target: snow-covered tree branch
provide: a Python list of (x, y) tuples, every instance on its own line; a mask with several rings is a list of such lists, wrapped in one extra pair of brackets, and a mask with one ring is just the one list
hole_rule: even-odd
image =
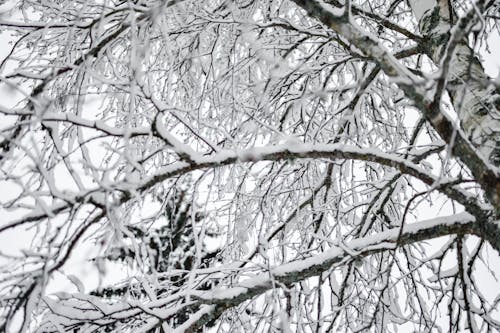
[(500, 87), (484, 60), (499, 33), (497, 0), (354, 1), (320, 0), (129, 0), (49, 1), (11, 0), (0, 3), (0, 187), (0, 332), (320, 332), (409, 331), (492, 332), (500, 330), (499, 284), (496, 278), (500, 261)]

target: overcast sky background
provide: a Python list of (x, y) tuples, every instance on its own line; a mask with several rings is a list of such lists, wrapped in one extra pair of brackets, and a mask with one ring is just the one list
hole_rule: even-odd
[[(96, 255), (95, 250), (90, 244), (86, 246), (80, 247), (78, 256), (73, 256), (68, 264), (64, 266), (66, 271), (70, 271), (84, 280), (87, 289), (91, 289), (96, 287), (98, 283), (98, 277), (97, 270), (86, 260), (93, 255)], [(21, 249), (30, 247), (30, 236), (34, 231), (28, 231), (24, 228), (20, 228), (0, 233), (0, 251), (4, 253), (15, 254), (19, 254)], [(500, 36), (497, 34), (492, 34), (489, 43), (490, 52), (487, 52), (483, 47), (481, 52), (486, 72), (492, 77), (500, 81)], [(0, 83), (0, 106), (5, 107), (12, 107), (20, 98), (21, 94), (15, 92), (4, 83)], [(12, 48), (12, 38), (6, 32), (0, 32), (0, 62), (6, 57)], [(4, 182), (0, 182), (0, 202), (3, 202), (19, 192), (19, 189), (12, 185)], [(48, 291), (56, 291), (55, 286), (57, 286), (57, 290), (65, 289), (68, 291), (76, 291), (76, 288), (66, 279), (56, 275), (54, 280), (58, 282), (52, 285)], [(441, 215), (449, 215), (451, 207), (445, 207), (445, 209), (438, 212), (439, 205), (436, 205), (429, 209), (421, 209), (418, 211), (425, 211), (425, 215), (419, 216), (422, 220), (434, 217), (438, 214)], [(16, 214), (6, 210), (0, 206), (0, 224), (4, 224), (16, 218)], [(126, 273), (115, 267), (114, 274), (110, 274), (110, 281), (120, 273)], [(4, 117), (0, 116), (0, 128), (4, 128), (6, 124)], [(1, 15), (1, 5), (0, 7), (0, 19), (8, 20), (9, 18)], [(0, 257), (0, 265), (5, 261)]]

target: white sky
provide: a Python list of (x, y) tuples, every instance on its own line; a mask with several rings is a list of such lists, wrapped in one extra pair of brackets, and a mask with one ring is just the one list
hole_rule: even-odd
[[(84, 280), (85, 284), (88, 289), (94, 288), (98, 282), (96, 269), (85, 260), (96, 253), (92, 246), (84, 246), (79, 249), (81, 255), (72, 258), (66, 268), (66, 272), (73, 271), (72, 273)], [(28, 248), (33, 231), (27, 231), (23, 228), (8, 231), (0, 234), (0, 251), (5, 253), (17, 254), (21, 248)], [(489, 41), (490, 52), (482, 51), (483, 62), (486, 72), (493, 78), (497, 78), (500, 72), (500, 36), (493, 33)], [(12, 106), (21, 95), (14, 92), (4, 84), (0, 82), (0, 105), (7, 107)], [(55, 284), (58, 291), (65, 289), (68, 291), (77, 291), (67, 279), (63, 278), (61, 274), (56, 274), (55, 279), (57, 283), (52, 285), (48, 291), (56, 291)], [(0, 181), (0, 202), (4, 201), (19, 190), (10, 184), (2, 184)], [(9, 44), (9, 36), (5, 33), (0, 33), (0, 61), (7, 55), (11, 48)], [(15, 218), (17, 214), (9, 212), (0, 207), (0, 225)], [(437, 212), (436, 204), (433, 208), (419, 210), (425, 212), (418, 218), (425, 219), (435, 217)], [(447, 215), (451, 213), (451, 205), (444, 206), (439, 214)], [(112, 269), (116, 275), (125, 272), (118, 268)], [(0, 129), (5, 125), (4, 119), (0, 115)], [(491, 281), (487, 284), (495, 285)], [(0, 265), (3, 263), (0, 257)]]

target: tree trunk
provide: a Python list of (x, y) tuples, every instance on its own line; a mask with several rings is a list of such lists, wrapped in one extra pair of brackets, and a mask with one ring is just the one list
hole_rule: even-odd
[[(454, 54), (451, 60), (447, 77), (447, 89), (456, 112), (461, 122), (461, 126), (468, 138), (478, 150), (483, 158), (496, 166), (500, 166), (500, 93), (486, 74), (482, 65), (465, 37), (460, 40), (454, 50)], [(450, 30), (453, 25), (453, 12), (449, 0), (410, 0), (409, 3), (419, 24), (419, 28), (422, 34), (430, 40), (434, 41), (431, 46), (429, 55), (436, 64), (440, 64), (445, 54), (446, 45), (450, 38)]]

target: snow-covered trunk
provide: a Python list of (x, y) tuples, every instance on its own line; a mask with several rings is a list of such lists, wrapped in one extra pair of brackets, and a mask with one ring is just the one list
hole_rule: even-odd
[[(500, 164), (500, 116), (499, 112), (500, 106), (500, 93), (487, 76), (481, 63), (465, 38), (457, 44), (454, 50), (454, 55), (451, 59), (447, 81), (447, 90), (451, 98), (454, 108), (458, 115), (463, 129), (467, 136), (478, 149), (484, 158), (497, 166)], [(429, 54), (437, 65), (441, 64), (449, 37), (450, 29), (453, 25), (453, 14), (449, 0), (410, 0), (409, 3), (415, 16), (418, 20), (421, 33), (434, 41)]]

